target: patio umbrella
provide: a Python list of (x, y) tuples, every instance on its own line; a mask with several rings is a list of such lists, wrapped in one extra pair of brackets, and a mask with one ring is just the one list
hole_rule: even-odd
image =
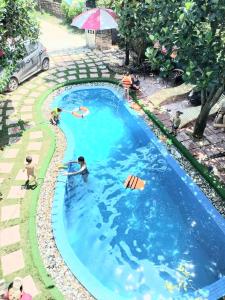
[(115, 19), (116, 19), (116, 15), (111, 9), (99, 8), (96, 8), (86, 11), (79, 15), (74, 18), (71, 24), (73, 26), (75, 26), (81, 29), (94, 30), (106, 30), (116, 28), (118, 27), (118, 25)]

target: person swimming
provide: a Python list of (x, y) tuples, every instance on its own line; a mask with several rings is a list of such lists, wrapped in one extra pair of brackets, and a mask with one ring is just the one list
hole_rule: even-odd
[(64, 172), (63, 175), (68, 176), (72, 175), (76, 175), (80, 174), (82, 177), (85, 183), (86, 181), (87, 183), (89, 173), (86, 163), (86, 162), (83, 156), (79, 156), (77, 161), (71, 161), (65, 164), (77, 163), (80, 164), (80, 169), (78, 171), (72, 172)]

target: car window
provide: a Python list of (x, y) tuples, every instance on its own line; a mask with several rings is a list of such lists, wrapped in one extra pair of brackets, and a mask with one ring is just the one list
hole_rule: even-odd
[(37, 43), (28, 43), (24, 46), (26, 46), (27, 52), (29, 54), (35, 51), (36, 49), (37, 51), (38, 45)]

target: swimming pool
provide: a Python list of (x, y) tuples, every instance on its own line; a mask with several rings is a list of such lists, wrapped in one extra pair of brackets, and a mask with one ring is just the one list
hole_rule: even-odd
[[(215, 299), (225, 293), (224, 281), (225, 267), (225, 222), (205, 196), (171, 156), (142, 119), (137, 116), (113, 89), (102, 87), (88, 88), (84, 86), (71, 89), (56, 97), (52, 105), (54, 107), (61, 107), (66, 110), (71, 110), (78, 106), (87, 106), (91, 112), (86, 118), (78, 119), (67, 113), (62, 113), (60, 126), (67, 138), (67, 146), (64, 161), (72, 160), (83, 154), (85, 158), (90, 172), (88, 183), (84, 183), (80, 176), (58, 176), (53, 206), (52, 216), (53, 230), (57, 246), (66, 263), (74, 274), (96, 299), (102, 300), (121, 299), (137, 300), (162, 299), (191, 299), (197, 290), (208, 299)], [(147, 180), (145, 189), (141, 191), (124, 189), (123, 182), (130, 173)]]

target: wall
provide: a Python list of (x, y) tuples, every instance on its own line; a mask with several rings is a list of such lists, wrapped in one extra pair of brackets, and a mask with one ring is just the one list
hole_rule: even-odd
[(59, 2), (48, 0), (39, 0), (39, 7), (43, 10), (54, 15), (58, 17), (63, 18), (64, 15), (63, 14), (61, 11), (60, 4), (61, 1)]

